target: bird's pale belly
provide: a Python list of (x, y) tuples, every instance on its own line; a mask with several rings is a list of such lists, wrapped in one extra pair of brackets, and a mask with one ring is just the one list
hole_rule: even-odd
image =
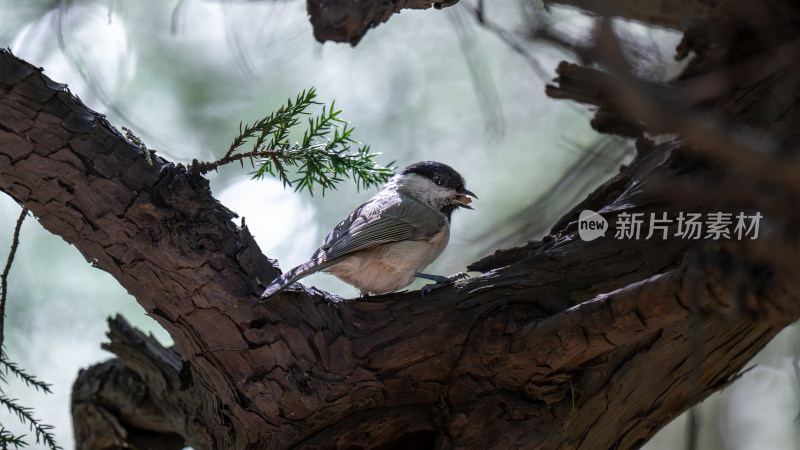
[(390, 292), (408, 286), (414, 280), (416, 272), (420, 271), (438, 257), (445, 247), (449, 238), (449, 230), (445, 229), (440, 235), (430, 241), (403, 241), (379, 246), (357, 252), (345, 258), (339, 263), (324, 270), (353, 285), (361, 290), (362, 294)]

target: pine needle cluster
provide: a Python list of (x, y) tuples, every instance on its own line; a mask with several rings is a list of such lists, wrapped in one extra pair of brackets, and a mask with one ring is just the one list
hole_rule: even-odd
[[(316, 100), (317, 92), (313, 88), (299, 94), (293, 102), (291, 98), (276, 111), (252, 124), (240, 125), (238, 134), (222, 159), (210, 163), (194, 161), (191, 168), (200, 173), (206, 173), (230, 162), (248, 160), (254, 169), (252, 178), (261, 179), (268, 174), (277, 178), (286, 186), (294, 187), (295, 191), (307, 190), (313, 196), (315, 186), (321, 186), (323, 196), (327, 189), (335, 189), (337, 184), (348, 178), (354, 180), (358, 189), (376, 187), (387, 181), (393, 174), (392, 162), (386, 167), (378, 165), (374, 160), (379, 154), (370, 152), (370, 146), (361, 146), (352, 136), (353, 128), (340, 117), (342, 110), (336, 110), (334, 101), (327, 107)], [(300, 141), (290, 142), (290, 136), (302, 122), (307, 117), (306, 126)], [(309, 107), (322, 105), (321, 113), (314, 115), (309, 112)], [(248, 151), (241, 151), (245, 144), (251, 144)]]
[[(17, 400), (7, 397), (0, 385), (0, 404), (6, 407), (12, 413), (17, 416), (21, 423), (29, 425), (30, 431), (34, 433), (36, 443), (45, 445), (52, 450), (61, 449), (56, 443), (52, 426), (44, 424), (35, 417), (31, 408), (20, 405)], [(26, 372), (13, 362), (7, 360), (4, 353), (0, 352), (0, 383), (7, 384), (6, 377), (10, 374), (14, 375), (28, 386), (45, 393), (52, 393), (50, 385), (39, 380)], [(28, 442), (24, 440), (25, 435), (16, 435), (5, 429), (0, 423), (0, 449), (4, 450), (21, 448), (27, 446)]]

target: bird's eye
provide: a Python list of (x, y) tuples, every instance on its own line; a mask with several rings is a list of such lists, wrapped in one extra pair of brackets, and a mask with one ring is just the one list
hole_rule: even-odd
[(437, 175), (435, 176), (434, 177), (434, 181), (437, 185), (442, 186), (445, 184), (445, 181), (443, 177), (438, 175)]

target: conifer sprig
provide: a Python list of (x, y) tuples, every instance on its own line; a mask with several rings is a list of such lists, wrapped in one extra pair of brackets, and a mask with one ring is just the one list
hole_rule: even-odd
[(0, 377), (0, 381), (6, 382), (6, 375), (11, 373), (25, 383), (27, 387), (32, 387), (37, 390), (50, 394), (52, 394), (51, 385), (41, 381), (32, 375), (27, 373), (15, 363), (7, 360), (4, 354), (0, 354)]
[(17, 449), (22, 448), (28, 445), (28, 443), (22, 439), (26, 436), (24, 435), (17, 436), (12, 433), (4, 428), (5, 427), (0, 426), (0, 450), (8, 450), (12, 448)]
[[(313, 196), (315, 186), (321, 186), (323, 195), (327, 189), (335, 189), (337, 184), (348, 178), (354, 179), (358, 189), (379, 186), (393, 175), (392, 163), (384, 167), (375, 162), (376, 153), (370, 153), (370, 146), (360, 146), (352, 135), (354, 129), (340, 117), (342, 110), (336, 110), (334, 101), (329, 108), (316, 100), (316, 92), (313, 88), (299, 94), (294, 101), (290, 99), (276, 111), (252, 124), (240, 124), (239, 131), (225, 155), (220, 160), (208, 163), (194, 161), (191, 168), (199, 173), (206, 173), (230, 162), (239, 161), (241, 165), (247, 159), (254, 168), (253, 178), (260, 179), (268, 175), (276, 177), (286, 186), (294, 187), (295, 191), (306, 189)], [(307, 115), (307, 125), (299, 142), (290, 142), (290, 135)], [(322, 104), (321, 114), (313, 115), (307, 109)], [(250, 142), (252, 146), (248, 151), (242, 152), (241, 147)]]
[[(52, 450), (62, 449), (56, 443), (55, 438), (52, 432), (53, 427), (42, 423), (32, 415), (32, 409), (19, 405), (15, 399), (11, 399), (3, 395), (0, 398), (0, 405), (6, 406), (8, 410), (16, 415), (22, 423), (27, 423), (30, 430), (34, 433), (35, 439), (37, 444), (43, 444)], [(25, 436), (18, 436), (8, 433), (10, 438), (5, 442), (0, 437), (0, 447), (6, 447), (6, 442), (19, 447), (19, 443), (26, 445), (28, 443), (21, 439)]]
[[(37, 444), (43, 444), (52, 450), (61, 449), (56, 443), (54, 434), (52, 433), (53, 427), (42, 423), (34, 417), (32, 408), (21, 406), (16, 399), (12, 399), (4, 395), (4, 390), (0, 384), (0, 404), (16, 415), (23, 424), (27, 424), (33, 433)], [(16, 364), (6, 359), (4, 352), (0, 351), (0, 383), (7, 384), (6, 378), (9, 373), (13, 374), (28, 386), (47, 393), (52, 393), (50, 385), (39, 380), (26, 372)], [(0, 425), (0, 450), (6, 450), (11, 448), (18, 449), (28, 445), (24, 435), (17, 436)]]

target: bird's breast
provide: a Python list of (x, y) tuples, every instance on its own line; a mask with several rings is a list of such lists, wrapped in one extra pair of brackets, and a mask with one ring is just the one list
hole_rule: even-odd
[(444, 227), (442, 231), (429, 240), (408, 240), (385, 244), (356, 252), (351, 255), (342, 258), (341, 262), (324, 270), (361, 289), (363, 293), (384, 293), (400, 289), (410, 284), (414, 279), (414, 275), (435, 260), (445, 248), (449, 240), (449, 227)]

